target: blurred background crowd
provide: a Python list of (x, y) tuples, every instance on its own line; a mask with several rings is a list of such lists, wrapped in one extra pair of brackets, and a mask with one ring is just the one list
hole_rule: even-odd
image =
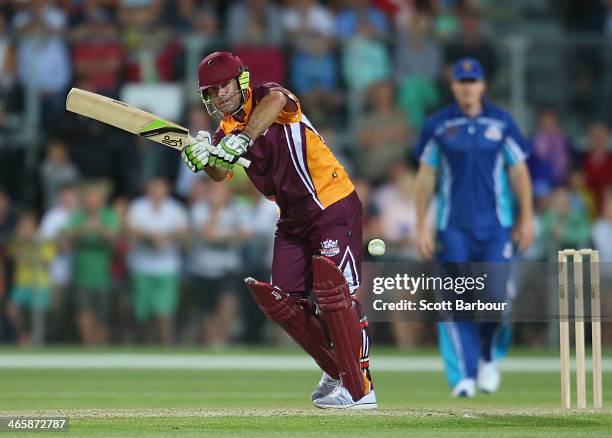
[[(511, 110), (533, 147), (529, 163), (534, 186), (537, 240), (523, 258), (536, 261), (550, 260), (560, 248), (594, 247), (601, 252), (601, 261), (612, 262), (612, 1), (608, 0), (371, 0), (230, 0), (0, 0), (0, 341), (24, 344), (49, 342), (116, 343), (201, 343), (217, 347), (232, 342), (262, 342), (276, 337), (241, 284), (244, 275), (268, 279), (277, 208), (255, 192), (240, 172), (229, 184), (213, 184), (206, 176), (190, 174), (175, 151), (68, 113), (63, 108), (68, 89), (75, 86), (124, 100), (197, 130), (214, 130), (217, 122), (208, 118), (198, 97), (196, 72), (199, 61), (211, 51), (232, 50), (250, 67), (252, 84), (271, 81), (285, 85), (300, 98), (305, 112), (354, 178), (366, 210), (364, 238), (382, 237), (387, 243), (392, 260), (418, 260), (412, 237), (415, 223), (413, 147), (426, 116), (452, 99), (449, 89), (449, 66), (460, 57), (474, 56), (485, 66), (489, 98)], [(432, 325), (417, 330), (404, 325), (380, 330), (379, 338), (404, 346), (433, 342)], [(542, 337), (523, 338), (525, 342), (548, 342)]]

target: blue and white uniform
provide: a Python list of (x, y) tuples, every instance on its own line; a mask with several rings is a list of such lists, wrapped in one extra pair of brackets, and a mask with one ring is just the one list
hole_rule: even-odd
[[(437, 169), (437, 214), (436, 259), (441, 262), (509, 262), (512, 256), (511, 228), (513, 224), (515, 208), (515, 199), (511, 191), (508, 170), (512, 166), (525, 161), (528, 156), (528, 144), (511, 117), (507, 112), (483, 99), (483, 110), (477, 117), (468, 117), (456, 103), (443, 108), (427, 120), (414, 153), (417, 160)], [(479, 359), (489, 362), (499, 356), (494, 345), (508, 344), (509, 331), (500, 329), (500, 324), (469, 322), (445, 322), (439, 324), (439, 340), (449, 383), (453, 388), (461, 379), (476, 378)], [(501, 299), (505, 299), (507, 275), (498, 291)]]

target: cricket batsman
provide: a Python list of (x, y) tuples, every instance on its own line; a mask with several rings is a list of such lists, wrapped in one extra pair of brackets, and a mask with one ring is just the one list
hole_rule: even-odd
[[(513, 241), (520, 250), (525, 251), (533, 241), (532, 195), (530, 178), (525, 161), (528, 155), (528, 145), (510, 115), (484, 98), (486, 84), (483, 70), (477, 59), (465, 58), (454, 64), (452, 86), (455, 102), (428, 118), (414, 153), (420, 163), (416, 178), (417, 246), (426, 260), (435, 257), (438, 262), (492, 262), (503, 268), (509, 265), (513, 252)], [(483, 322), (439, 322), (439, 341), (453, 397), (474, 396), (477, 389), (488, 394), (497, 391), (501, 378), (496, 359), (499, 359), (496, 347), (502, 344), (503, 325), (498, 322)], [(507, 299), (508, 270), (504, 269), (491, 284), (488, 293), (501, 302)], [(437, 226), (435, 244), (425, 219), (428, 204), (437, 187)]]
[[(204, 58), (199, 67), (199, 89), (204, 105), (211, 116), (222, 119), (213, 137), (206, 131), (197, 132), (196, 142), (183, 150), (182, 158), (193, 172), (204, 170), (213, 180), (220, 182), (230, 177), (237, 159), (242, 156), (252, 162), (245, 171), (252, 183), (263, 195), (275, 201), (281, 210), (275, 237), (271, 284), (247, 278), (245, 282), (263, 313), (271, 320), (279, 324), (317, 363), (323, 371), (323, 376), (312, 395), (315, 406), (330, 409), (375, 409), (377, 405), (369, 369), (369, 338), (367, 321), (355, 294), (360, 284), (362, 248), (362, 205), (347, 174), (301, 109), (298, 99), (289, 91), (274, 82), (250, 87), (248, 68), (236, 55), (228, 52), (215, 52)], [(307, 297), (312, 288), (314, 303)]]

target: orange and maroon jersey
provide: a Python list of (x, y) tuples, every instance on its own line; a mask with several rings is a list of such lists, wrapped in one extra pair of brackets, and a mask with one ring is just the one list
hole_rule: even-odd
[(274, 90), (281, 91), (296, 104), (297, 110), (293, 112), (282, 111), (275, 122), (256, 140), (244, 157), (252, 161), (246, 173), (257, 189), (265, 196), (274, 198), (281, 211), (280, 224), (297, 233), (307, 229), (308, 225), (319, 216), (322, 210), (351, 194), (354, 190), (354, 186), (347, 174), (308, 119), (302, 112), (299, 102), (293, 94), (276, 83), (266, 83), (252, 88), (250, 95), (243, 109), (247, 115), (242, 123), (231, 116), (223, 119), (213, 138), (213, 142), (216, 146), (225, 135), (240, 133), (245, 127), (254, 108), (261, 99)]

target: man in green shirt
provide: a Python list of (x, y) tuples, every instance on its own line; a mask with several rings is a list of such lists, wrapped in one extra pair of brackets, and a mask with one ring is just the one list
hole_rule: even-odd
[(106, 188), (100, 183), (92, 183), (85, 186), (82, 193), (82, 206), (71, 217), (66, 231), (66, 235), (72, 247), (73, 257), (72, 283), (75, 293), (75, 303), (78, 309), (78, 325), (82, 340), (86, 344), (106, 343), (108, 336), (108, 320), (111, 302), (111, 277), (110, 268), (115, 239), (119, 230), (119, 219), (113, 210), (105, 206)]

